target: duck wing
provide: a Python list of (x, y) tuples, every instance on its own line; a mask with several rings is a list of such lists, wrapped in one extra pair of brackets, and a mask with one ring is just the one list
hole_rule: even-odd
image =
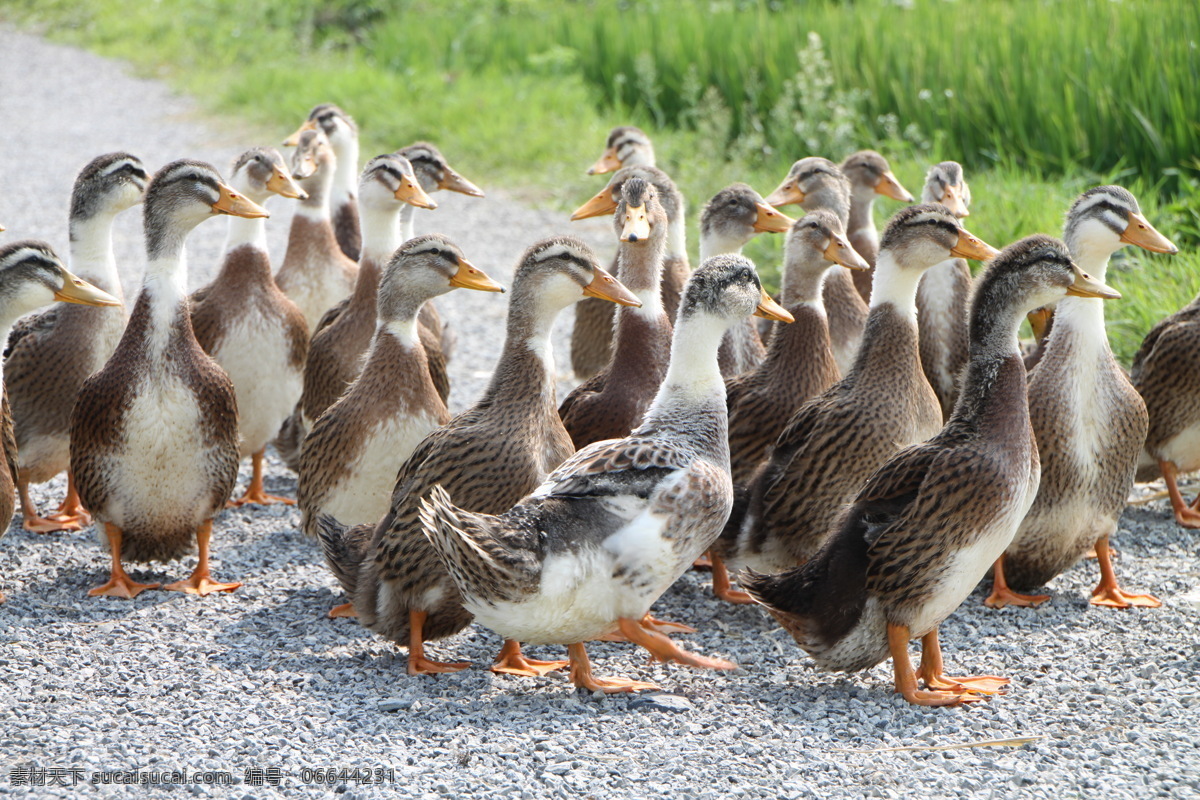
[(57, 304), (39, 313), (28, 315), (18, 320), (9, 334), (3, 354), (3, 358), (7, 361), (23, 342), (34, 343), (41, 336), (53, 330), (57, 323), (58, 317), (59, 305)]

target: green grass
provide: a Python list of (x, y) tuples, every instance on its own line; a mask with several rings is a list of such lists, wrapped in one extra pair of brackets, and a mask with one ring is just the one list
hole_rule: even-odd
[[(965, 163), (974, 199), (969, 228), (996, 247), (1033, 232), (1059, 232), (1066, 207), (1081, 190), (1101, 182), (1122, 183), (1137, 194), (1149, 219), (1188, 251), (1176, 257), (1131, 255), (1114, 266), (1112, 281), (1126, 296), (1108, 312), (1114, 349), (1126, 364), (1149, 326), (1190, 299), (1200, 286), (1200, 178), (1196, 173), (1200, 128), (1200, 5), (1163, 0), (915, 0), (911, 9), (883, 0), (787, 3), (737, 2), (485, 0), (257, 0), (163, 0), (149, 5), (116, 0), (0, 0), (0, 17), (36, 25), (53, 37), (124, 59), (196, 96), (215, 114), (232, 114), (282, 139), (316, 102), (335, 101), (354, 115), (364, 134), (364, 157), (423, 138), (437, 142), (459, 170), (477, 182), (566, 209), (595, 194), (599, 180), (583, 175), (611, 125), (633, 122), (652, 133), (661, 164), (685, 191), (693, 217), (705, 199), (733, 180), (744, 180), (765, 193), (777, 184), (795, 158), (815, 153), (839, 158), (866, 145), (886, 152), (903, 184), (918, 193), (927, 164), (950, 157)], [(761, 236), (746, 249), (771, 283), (778, 268), (780, 236)], [(881, 219), (898, 205), (881, 199)]]

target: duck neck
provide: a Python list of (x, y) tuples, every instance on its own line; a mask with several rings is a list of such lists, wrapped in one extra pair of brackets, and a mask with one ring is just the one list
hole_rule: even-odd
[(924, 270), (900, 267), (890, 249), (879, 252), (873, 276), (870, 305), (871, 310), (886, 304), (892, 305), (904, 318), (911, 318), (915, 325), (917, 312), (916, 303), (917, 290)]
[(357, 194), (359, 174), (359, 143), (356, 137), (347, 137), (344, 141), (339, 137), (334, 137), (339, 139), (338, 143), (330, 142), (336, 157), (336, 165), (331, 192), (331, 198), (334, 204), (339, 206), (355, 199)]
[(698, 450), (728, 463), (727, 421), (725, 383), (718, 364), (717, 350), (728, 326), (701, 310), (685, 316), (679, 317), (672, 342), (670, 362), (666, 375), (639, 431), (644, 432), (670, 432), (673, 437), (684, 440)]
[(171, 333), (181, 315), (186, 321), (190, 319), (187, 310), (187, 272), (186, 259), (183, 243), (183, 232), (178, 232), (167, 240), (158, 242), (147, 231), (148, 249), (148, 261), (141, 289), (129, 327), (134, 328), (133, 317), (142, 317), (140, 328), (151, 354), (160, 354), (165, 351), (171, 338)]
[(873, 217), (873, 210), (876, 194), (872, 189), (870, 195), (865, 197), (856, 194), (852, 196), (846, 226), (846, 230), (849, 235), (865, 236), (872, 239), (878, 239)]
[[(1050, 334), (1050, 343), (1056, 338), (1071, 337), (1073, 347), (1084, 347), (1108, 350), (1105, 322), (1105, 301), (1101, 299), (1068, 296), (1056, 303), (1054, 324)], [(1070, 236), (1066, 243), (1079, 268), (1101, 282), (1105, 280), (1110, 258), (1114, 251), (1111, 246), (1093, 244)]]
[(686, 229), (686, 221), (681, 202), (679, 210), (675, 217), (669, 220), (668, 225), (665, 258), (687, 258)]
[(334, 171), (330, 169), (328, 163), (323, 163), (313, 175), (308, 178), (298, 181), (308, 196), (300, 201), (296, 209), (296, 214), (314, 220), (331, 223), (332, 216), (331, 211), (332, 191), (335, 178)]
[(982, 429), (998, 426), (1008, 432), (1027, 431), (1029, 424), (1026, 378), (1018, 340), (1018, 331), (1024, 315), (996, 291), (977, 296), (971, 312), (969, 358), (962, 382), (962, 389), (951, 417), (951, 424), (965, 422)]
[(816, 305), (824, 315), (822, 295), (823, 284), (831, 266), (822, 256), (818, 256), (815, 264), (812, 259), (794, 258), (785, 258), (784, 272), (780, 296), (781, 304), (785, 307), (802, 304)]
[(403, 308), (398, 309), (395, 316), (387, 320), (379, 320), (378, 335), (390, 335), (406, 348), (411, 349), (419, 349), (419, 330), (417, 316), (423, 301), (411, 305), (406, 302)]
[(124, 298), (113, 250), (112, 227), (116, 214), (103, 211), (86, 218), (74, 218), (70, 220), (69, 227), (71, 269), (77, 275), (120, 299)]
[(415, 237), (415, 218), (417, 209), (416, 207), (406, 203), (399, 213), (399, 225), (398, 234), (401, 244), (410, 240)]
[(514, 287), (507, 323), (505, 343), (491, 382), (480, 404), (499, 405), (524, 409), (532, 416), (541, 413), (557, 417), (556, 388), (556, 371), (551, 342), (553, 323), (563, 308), (546, 304), (530, 287), (519, 284)]
[(740, 254), (746, 241), (739, 238), (727, 238), (710, 231), (702, 231), (699, 246), (699, 252), (701, 263), (712, 256), (731, 254)]
[(380, 265), (388, 263), (395, 251), (407, 240), (402, 237), (397, 225), (397, 212), (403, 213), (403, 208), (413, 208), (405, 203), (402, 209), (381, 207), (374, 204), (359, 203), (360, 226), (362, 234), (361, 261), (372, 260)]
[(830, 185), (826, 184), (807, 194), (801, 204), (802, 208), (807, 212), (817, 210), (826, 210), (834, 213), (842, 224), (844, 230), (851, 231), (850, 220), (852, 205), (850, 198), (846, 193), (839, 191)]

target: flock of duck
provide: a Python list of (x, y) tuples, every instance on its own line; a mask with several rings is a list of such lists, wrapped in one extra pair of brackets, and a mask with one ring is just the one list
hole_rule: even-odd
[[(212, 518), (229, 504), (299, 503), (302, 530), (316, 540), (349, 601), (331, 610), (409, 648), (409, 674), (450, 672), (469, 665), (429, 660), (422, 645), (479, 622), (505, 639), (492, 670), (532, 676), (568, 666), (574, 685), (609, 693), (651, 688), (647, 682), (594, 676), (584, 644), (599, 637), (639, 643), (657, 659), (717, 670), (735, 665), (686, 651), (666, 634), (691, 628), (651, 617), (650, 606), (690, 567), (711, 566), (714, 594), (728, 603), (760, 602), (824, 670), (861, 670), (892, 658), (896, 690), (912, 703), (953, 706), (1002, 691), (1005, 678), (944, 674), (937, 627), (993, 569), (992, 606), (1038, 604), (1048, 598), (1016, 593), (1040, 586), (1094, 550), (1102, 576), (1090, 602), (1111, 607), (1158, 606), (1157, 599), (1118, 587), (1108, 547), (1136, 471), (1162, 470), (1180, 524), (1200, 528), (1200, 504), (1182, 500), (1175, 475), (1200, 467), (1200, 398), (1188, 371), (1200, 334), (1200, 300), (1159, 324), (1147, 338), (1128, 378), (1106, 343), (1103, 302), (1120, 296), (1104, 283), (1109, 257), (1127, 243), (1158, 253), (1177, 252), (1120, 186), (1091, 188), (1069, 208), (1062, 240), (1035, 234), (998, 251), (963, 229), (971, 195), (957, 162), (930, 168), (919, 204), (902, 208), (877, 235), (871, 206), (878, 195), (913, 202), (878, 152), (800, 160), (767, 199), (743, 183), (723, 188), (702, 208), (699, 268), (688, 265), (683, 198), (638, 128), (614, 128), (590, 173), (613, 176), (572, 218), (610, 216), (619, 244), (611, 274), (580, 239), (560, 235), (530, 245), (514, 269), (503, 350), (483, 397), (453, 418), (446, 405), (455, 338), (434, 302), (455, 288), (505, 293), (444, 235), (413, 236), (415, 210), (436, 208), (435, 190), (484, 196), (427, 142), (371, 159), (359, 173), (356, 125), (335, 105), (318, 105), (286, 144), (295, 148), (289, 163), (273, 148), (252, 148), (237, 159), (227, 184), (210, 164), (181, 159), (152, 175), (129, 153), (101, 155), (80, 172), (71, 198), (69, 271), (47, 244), (26, 240), (0, 245), (0, 323), (6, 336), (3, 481), (14, 481), (27, 530), (78, 530), (94, 522), (111, 554), (111, 577), (89, 595), (129, 598), (159, 585), (132, 581), (122, 563), (178, 560), (198, 544), (199, 562), (189, 577), (162, 588), (204, 595), (239, 588), (209, 573)], [(110, 237), (114, 216), (141, 201), (148, 261), (142, 287), (127, 317)], [(216, 214), (232, 215), (222, 265), (213, 283), (188, 296), (183, 244), (191, 229)], [(772, 300), (740, 248), (761, 231), (786, 235), (781, 294)], [(549, 335), (557, 315), (577, 303), (570, 359), (581, 384), (558, 405)], [(274, 193), (297, 201), (283, 264), (273, 273), (266, 245), (263, 201)], [(270, 441), (299, 476), (297, 501), (266, 494), (261, 468)], [(69, 488), (60, 508), (43, 517), (28, 489), (66, 470)], [(566, 644), (570, 661), (535, 661), (521, 654), (521, 643)], [(231, 501), (240, 461), (250, 456), (254, 475), (243, 496)], [(0, 486), (0, 524), (14, 516), (14, 484)], [(1039, 341), (1023, 354), (1016, 332), (1028, 314)], [(920, 638), (922, 659), (914, 672), (907, 648)], [(805, 212), (795, 221), (778, 209), (796, 204)], [(976, 279), (964, 259), (987, 262)]]

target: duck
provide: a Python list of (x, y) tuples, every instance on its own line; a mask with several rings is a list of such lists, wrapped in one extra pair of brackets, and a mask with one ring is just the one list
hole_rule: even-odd
[(732, 566), (747, 565), (760, 572), (779, 572), (813, 559), (845, 508), (875, 470), (899, 449), (931, 438), (942, 426), (941, 409), (919, 365), (915, 300), (917, 284), (925, 270), (953, 254), (986, 261), (998, 252), (962, 228), (956, 217), (941, 205), (914, 205), (903, 208), (889, 220), (881, 240), (873, 284), (871, 309), (862, 345), (850, 372), (823, 393), (804, 403), (788, 421), (776, 441), (768, 463), (761, 468), (747, 490), (747, 510), (737, 539), (726, 556)]
[[(374, 336), (380, 276), (396, 250), (402, 243), (398, 224), (400, 211), (405, 207), (436, 208), (436, 204), (421, 187), (408, 160), (394, 155), (382, 155), (371, 160), (364, 168), (359, 187), (359, 204), (363, 237), (355, 290), (346, 302), (330, 309), (313, 337), (305, 369), (301, 406), (305, 431), (341, 396), (362, 368), (361, 356), (367, 351)], [(449, 389), (444, 360), (440, 356), (440, 330), (423, 333), (424, 348), (435, 351), (435, 358), (427, 358), (427, 365), (444, 399)]]
[[(52, 248), (44, 242), (36, 240), (21, 240), (0, 246), (0, 337), (6, 341), (19, 318), (55, 301), (92, 306), (121, 307), (121, 302), (117, 297), (70, 273)], [(5, 462), (0, 468), (0, 539), (6, 533), (12, 521), (16, 508), (14, 491), (20, 472), (14, 422), (7, 394), (7, 362), (0, 365), (0, 436)], [(4, 602), (4, 594), (0, 591), (0, 603)]]
[(736, 501), (726, 528), (709, 553), (715, 594), (721, 599), (749, 601), (731, 590), (724, 560), (728, 547), (735, 542), (745, 510), (746, 490), (790, 418), (806, 400), (821, 394), (841, 377), (830, 347), (829, 331), (821, 294), (822, 284), (835, 263), (859, 272), (869, 269), (867, 262), (851, 247), (838, 216), (826, 210), (815, 210), (794, 222), (786, 240), (780, 303), (794, 319), (791, 324), (774, 323), (775, 329), (768, 338), (767, 355), (761, 364), (753, 370), (726, 380), (731, 469)]
[[(895, 690), (909, 703), (926, 706), (958, 705), (1003, 691), (1008, 679), (996, 676), (946, 677), (938, 634), (939, 625), (965, 600), (991, 564), (1010, 543), (1038, 491), (1040, 464), (1026, 398), (1026, 375), (1016, 334), (1026, 312), (1068, 295), (1111, 299), (1120, 295), (1078, 268), (1063, 242), (1038, 234), (1010, 245), (988, 264), (974, 292), (970, 318), (971, 350), (959, 402), (949, 422), (930, 440), (903, 448), (874, 471), (825, 545), (804, 565), (776, 575), (751, 574), (741, 577), (742, 586), (787, 630), (823, 671), (862, 671), (891, 656)], [(914, 673), (907, 648), (912, 639), (921, 639), (922, 659)]]
[[(957, 382), (968, 356), (968, 306), (973, 278), (966, 260), (952, 257), (930, 268), (921, 279), (917, 293), (918, 327), (922, 368), (939, 401), (945, 421), (952, 412), (958, 395)], [(928, 171), (922, 193), (922, 203), (941, 203), (961, 220), (969, 216), (970, 193), (961, 165), (953, 161), (946, 161), (935, 165)]]
[[(741, 248), (760, 232), (784, 233), (788, 231), (794, 220), (768, 204), (755, 190), (743, 183), (734, 183), (718, 192), (702, 209), (700, 217), (700, 258), (702, 262), (715, 255), (740, 254)], [(742, 319), (726, 333), (719, 354), (722, 374), (729, 377), (741, 374), (757, 366), (767, 354), (757, 328), (750, 319)]]
[(1138, 466), (1137, 480), (1150, 480), (1160, 475), (1164, 478), (1176, 523), (1188, 529), (1200, 528), (1200, 501), (1187, 502), (1178, 485), (1178, 474), (1200, 469), (1191, 444), (1200, 434), (1200, 406), (1195, 399), (1200, 388), (1194, 384), (1191, 362), (1194, 357), (1193, 343), (1200, 340), (1200, 296), (1156, 324), (1146, 336), (1132, 362), (1131, 381), (1146, 404), (1148, 415), (1147, 435)]
[[(345, 394), (318, 418), (304, 442), (300, 462), (298, 492), (302, 531), (316, 539), (320, 515), (327, 515), (346, 526), (377, 522), (387, 513), (396, 476), (418, 444), (434, 430), (450, 421), (450, 414), (429, 373), (426, 351), (421, 342), (417, 317), (422, 304), (457, 287), (501, 293), (505, 288), (468, 262), (461, 249), (445, 236), (433, 234), (410, 239), (397, 250), (386, 266), (379, 284), (377, 324), (364, 366)], [(332, 616), (350, 616), (353, 611), (348, 604), (335, 608)]]
[(276, 275), (276, 284), (300, 309), (305, 317), (311, 337), (328, 309), (349, 295), (355, 286), (358, 269), (357, 260), (346, 255), (338, 244), (331, 208), (337, 162), (334, 150), (323, 132), (311, 129), (299, 134), (292, 158), (292, 174), (307, 195), (299, 204), (292, 218), (284, 260)]
[[(393, 155), (407, 159), (412, 165), (420, 186), (428, 193), (445, 190), (477, 198), (485, 197), (484, 191), (453, 169), (436, 146), (426, 141), (419, 141), (395, 151)], [(448, 364), (452, 357), (456, 340), (455, 334), (449, 323), (442, 320), (437, 306), (432, 300), (421, 306), (420, 323), (431, 331), (438, 333), (442, 359)], [(406, 205), (401, 211), (401, 231), (402, 241), (407, 241), (416, 235), (414, 222), (418, 206)], [(448, 376), (446, 382), (448, 393)]]
[(267, 211), (229, 187), (210, 164), (186, 159), (168, 163), (153, 176), (144, 195), (144, 226), (148, 261), (141, 289), (120, 342), (107, 363), (81, 386), (70, 420), (71, 467), (82, 503), (102, 529), (111, 555), (111, 580), (89, 591), (89, 595), (131, 598), (158, 585), (134, 582), (123, 569), (122, 560), (165, 561), (182, 557), (196, 540), (200, 558), (190, 577), (164, 588), (201, 595), (235, 590), (242, 584), (217, 582), (210, 573), (209, 554), (213, 516), (223, 508), (236, 483), (240, 453), (235, 388), (224, 370), (200, 348), (191, 327), (184, 246), (187, 234), (203, 221), (222, 213), (250, 218), (269, 216)]
[[(451, 492), (459, 505), (481, 513), (503, 513), (536, 487), (575, 450), (558, 414), (555, 393), (556, 378), (550, 336), (556, 317), (583, 296), (602, 296), (620, 304), (637, 305), (638, 298), (600, 267), (592, 250), (575, 237), (557, 236), (534, 243), (520, 258), (512, 283), (505, 344), (489, 386), (478, 402), (424, 438), (398, 472), (388, 512), (375, 525), (343, 526), (327, 514), (318, 518), (318, 537), (328, 564), (355, 607), (360, 624), (392, 641), (409, 646), (408, 674), (431, 674), (465, 669), (469, 664), (436, 662), (425, 657), (424, 642), (453, 635), (471, 623), (472, 615), (464, 609), (456, 587), (419, 528), (420, 501), (435, 484)], [(525, 659), (516, 642), (506, 642), (492, 671), (535, 675), (563, 664)]]
[[(1054, 324), (1039, 362), (1029, 375), (1029, 409), (1042, 463), (1041, 489), (1016, 536), (994, 568), (993, 592), (984, 602), (992, 607), (1037, 605), (1049, 599), (1047, 595), (1027, 595), (1015, 590), (1039, 588), (1084, 557), (1094, 546), (1101, 574), (1090, 600), (1092, 605), (1116, 608), (1161, 606), (1157, 598), (1120, 589), (1112, 563), (1108, 539), (1115, 533), (1133, 482), (1149, 426), (1147, 405), (1112, 354), (1105, 329), (1104, 308), (1099, 299), (1067, 296), (1055, 305)], [(1147, 221), (1132, 193), (1119, 186), (1101, 186), (1087, 190), (1075, 200), (1067, 214), (1063, 237), (1079, 267), (1103, 282), (1111, 255), (1128, 243), (1158, 253), (1175, 253), (1178, 249)], [(1171, 363), (1172, 381), (1178, 379), (1178, 363)]]
[(330, 214), (336, 240), (344, 255), (353, 262), (357, 262), (360, 256), (361, 240), (357, 202), (359, 147), (358, 129), (353, 119), (335, 104), (323, 103), (313, 107), (306, 120), (299, 129), (284, 141), (284, 146), (297, 147), (306, 131), (321, 131), (335, 153), (336, 167), (330, 191)]
[[(18, 453), (19, 487), (24, 529), (41, 532), (81, 530), (90, 524), (90, 517), (80, 504), (73, 476), (68, 470), (70, 414), (76, 395), (86, 378), (103, 366), (116, 347), (126, 323), (122, 289), (112, 245), (112, 225), (118, 214), (141, 202), (148, 178), (144, 165), (135, 155), (114, 151), (94, 158), (79, 172), (72, 190), (69, 220), (69, 264), (80, 277), (121, 301), (115, 307), (62, 302), (17, 322), (8, 338), (5, 356), (5, 377)], [(68, 492), (57, 511), (43, 518), (29, 492), (29, 486), (49, 480), (64, 471), (68, 472)]]
[[(691, 272), (686, 241), (686, 212), (684, 198), (671, 178), (659, 168), (645, 166), (629, 166), (616, 171), (604, 189), (572, 214), (572, 221), (614, 213), (624, 181), (634, 177), (641, 178), (654, 186), (667, 218), (667, 242), (662, 261), (661, 293), (663, 306), (670, 322), (674, 323), (683, 287)], [(576, 377), (587, 380), (608, 365), (612, 357), (612, 334), (614, 319), (612, 304), (589, 298), (577, 304), (571, 342), (571, 361)]]
[(610, 132), (605, 143), (605, 149), (601, 156), (587, 171), (587, 175), (594, 175), (612, 173), (626, 167), (656, 167), (656, 161), (652, 141), (644, 131), (634, 126), (616, 126)]
[(668, 226), (665, 211), (652, 184), (635, 176), (624, 182), (613, 222), (620, 241), (616, 276), (641, 302), (636, 306), (618, 306), (612, 358), (608, 366), (591, 379), (581, 384), (566, 397), (558, 412), (576, 450), (603, 439), (622, 438), (639, 425), (654, 399), (667, 370), (670, 355), (672, 328), (661, 299), (660, 279)]
[[(849, 218), (851, 207), (851, 184), (838, 166), (827, 159), (819, 157), (807, 157), (794, 163), (788, 175), (765, 201), (776, 208), (798, 203), (806, 212), (818, 209), (830, 210), (838, 216), (844, 228), (849, 229)], [(823, 297), (835, 359), (842, 375), (849, 372), (862, 341), (869, 310), (868, 304), (859, 294), (849, 270), (837, 266), (827, 275), (823, 289)]]
[[(241, 497), (231, 501), (231, 505), (295, 504), (293, 499), (266, 493), (263, 480), (266, 447), (300, 398), (309, 343), (308, 325), (300, 308), (277, 286), (271, 268), (264, 218), (230, 216), (222, 263), (214, 282), (191, 295), (191, 323), (198, 345), (226, 372), (233, 384), (237, 401), (241, 459), (252, 459), (252, 479)], [(272, 148), (255, 147), (242, 153), (233, 164), (229, 185), (242, 196), (261, 206), (272, 195), (303, 200), (307, 194), (294, 180), (280, 153)]]
[(670, 369), (642, 423), (625, 438), (597, 442), (577, 452), (514, 508), (498, 516), (461, 509), (444, 486), (435, 485), (421, 508), (422, 531), (451, 575), (467, 609), (481, 624), (509, 640), (568, 645), (571, 683), (586, 690), (613, 693), (658, 688), (652, 684), (623, 678), (600, 678), (593, 675), (584, 642), (617, 632), (650, 651), (654, 659), (719, 670), (736, 669), (732, 662), (693, 654), (641, 623), (653, 602), (679, 578), (719, 535), (733, 504), (724, 383), (716, 353), (727, 329), (756, 313), (785, 322), (791, 317), (764, 292), (752, 262), (739, 254), (706, 258), (687, 283), (672, 343)]
[[(840, 168), (851, 185), (851, 202), (846, 228), (850, 245), (873, 268), (878, 252), (878, 236), (873, 214), (874, 201), (881, 195), (903, 203), (912, 203), (914, 198), (893, 173), (887, 160), (883, 155), (873, 150), (860, 150), (843, 159)], [(853, 282), (864, 302), (869, 304), (871, 291), (872, 273), (868, 270), (857, 270), (852, 273)]]

